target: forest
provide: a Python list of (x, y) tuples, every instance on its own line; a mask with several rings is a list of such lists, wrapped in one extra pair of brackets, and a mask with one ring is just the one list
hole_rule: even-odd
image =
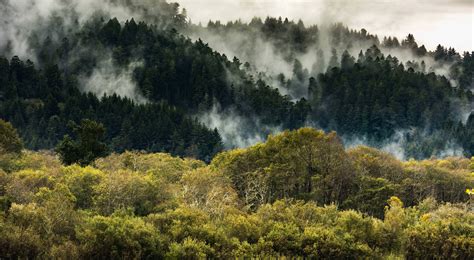
[[(354, 57), (345, 51), (339, 56), (334, 48), (327, 68), (322, 73), (308, 72), (298, 59), (294, 59), (291, 79), (279, 74), (276, 80), (262, 72), (256, 74), (251, 64), (215, 51), (201, 39), (194, 41), (174, 28), (194, 28), (186, 23), (165, 29), (132, 19), (122, 23), (115, 18), (108, 20), (95, 18), (74, 33), (56, 41), (57, 35), (46, 36), (42, 42), (36, 38), (32, 48), (37, 54), (37, 63), (17, 57), (0, 57), (0, 116), (15, 126), (29, 149), (51, 149), (67, 134), (72, 134), (67, 126), (69, 121), (78, 123), (83, 119), (92, 119), (105, 125), (107, 142), (114, 151), (143, 150), (154, 152), (167, 152), (180, 156), (192, 156), (209, 162), (219, 150), (244, 146), (223, 141), (228, 133), (217, 125), (213, 130), (201, 120), (202, 116), (218, 107), (222, 115), (231, 110), (231, 115), (244, 119), (245, 127), (235, 134), (245, 139), (247, 133), (265, 137), (276, 129), (292, 129), (309, 126), (337, 132), (346, 140), (362, 137), (367, 145), (380, 147), (398, 133), (403, 135), (401, 143), (406, 158), (422, 159), (441, 155), (454, 144), (458, 152), (452, 155), (472, 156), (474, 152), (474, 118), (470, 114), (473, 98), (471, 90), (473, 65), (472, 54), (466, 53), (462, 56), (441, 46), (433, 53), (422, 53), (437, 60), (456, 62), (451, 68), (459, 85), (453, 86), (450, 79), (429, 71), (423, 61), (404, 64), (394, 56), (384, 54), (380, 48), (399, 40), (386, 39), (385, 45), (372, 45)], [(295, 28), (296, 24), (285, 21), (272, 26), (275, 20), (267, 19), (261, 29), (272, 37), (284, 27)], [(287, 41), (295, 45), (299, 38), (306, 39), (315, 29), (302, 27), (300, 34), (305, 35), (292, 40), (281, 39), (275, 42)], [(340, 31), (342, 35), (371, 39), (375, 37), (362, 32)], [(410, 35), (398, 48), (418, 45)], [(307, 48), (306, 40), (301, 40), (302, 46), (279, 47), (296, 51)], [(277, 37), (297, 37), (290, 29)]]
[(359, 259), (474, 259), (474, 50), (460, 53), (453, 48), (439, 45), (432, 51), (416, 41), (412, 33), (401, 39), (389, 35), (382, 39), (364, 29), (356, 30), (339, 23), (318, 26), (279, 17), (255, 18), (248, 22), (238, 20), (225, 23), (211, 19), (206, 26), (192, 22), (184, 8), (164, 0), (110, 0), (100, 1), (50, 0), (55, 4), (51, 11), (36, 0), (28, 4), (0, 0), (0, 259), (197, 259), (260, 258)]
[(0, 160), (0, 257), (8, 258), (101, 259), (107, 258), (134, 259), (270, 258), (369, 259), (470, 259), (474, 257), (474, 215), (472, 209), (474, 201), (474, 159), (451, 158), (401, 162), (389, 154), (373, 148), (362, 146), (346, 150), (337, 135), (310, 128), (303, 128), (268, 137), (268, 141), (248, 148), (231, 150), (218, 154), (209, 164), (195, 159), (174, 157), (168, 154), (135, 152), (113, 153), (95, 160), (87, 166), (74, 165), (64, 166), (55, 153), (22, 150), (22, 142), (10, 123), (1, 122), (0, 128), (3, 139)]

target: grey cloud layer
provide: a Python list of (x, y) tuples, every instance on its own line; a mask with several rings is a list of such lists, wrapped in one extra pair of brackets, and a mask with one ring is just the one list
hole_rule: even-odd
[(320, 24), (336, 22), (342, 22), (357, 29), (364, 28), (373, 33), (402, 37), (413, 32), (417, 38), (431, 49), (440, 43), (446, 46), (452, 46), (461, 51), (473, 50), (473, 2), (468, 0), (351, 0), (222, 0), (176, 0), (188, 9), (188, 13), (193, 21), (206, 23), (210, 19), (218, 19), (224, 21), (240, 19), (248, 21), (255, 16), (264, 17), (268, 15), (287, 17), (294, 19), (302, 19), (305, 23), (314, 24)]

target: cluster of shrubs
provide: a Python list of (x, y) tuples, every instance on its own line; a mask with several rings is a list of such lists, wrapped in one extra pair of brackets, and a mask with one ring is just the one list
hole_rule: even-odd
[(422, 259), (437, 258), (472, 259), (474, 255), (474, 215), (467, 189), (474, 187), (473, 159), (453, 158), (401, 162), (382, 152), (368, 147), (360, 147), (345, 151), (334, 133), (327, 134), (313, 129), (304, 128), (272, 137), (265, 143), (248, 148), (221, 153), (209, 164), (194, 159), (173, 157), (167, 154), (151, 154), (132, 152), (111, 155), (96, 160), (89, 166), (63, 166), (57, 156), (50, 152), (31, 152), (11, 153), (3, 151), (0, 157), (0, 258), (58, 258), (65, 259), (168, 258), (172, 259), (219, 258), (267, 258), (292, 257), (353, 259), (368, 258)]

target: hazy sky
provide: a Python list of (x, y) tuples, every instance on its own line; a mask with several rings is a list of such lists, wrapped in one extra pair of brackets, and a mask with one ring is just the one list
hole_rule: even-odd
[(438, 43), (447, 46), (455, 47), (458, 51), (473, 51), (474, 9), (474, 0), (175, 0), (188, 10), (188, 16), (195, 22), (206, 24), (209, 19), (222, 21), (235, 20), (240, 18), (244, 21), (248, 21), (255, 16), (264, 17), (268, 15), (276, 17), (280, 16), (295, 19), (301, 19), (307, 24), (321, 24), (325, 22), (342, 22), (355, 29), (365, 28), (370, 32), (383, 36), (393, 35), (403, 39), (408, 33), (413, 33), (420, 44), (425, 44), (428, 49), (434, 49)]

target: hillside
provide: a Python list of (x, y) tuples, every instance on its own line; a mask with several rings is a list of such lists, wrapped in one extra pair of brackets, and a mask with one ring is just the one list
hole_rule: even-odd
[[(175, 155), (190, 156), (210, 161), (215, 153), (223, 148), (244, 147), (265, 139), (269, 133), (306, 126), (338, 131), (347, 144), (361, 143), (385, 149), (395, 142), (401, 152), (400, 158), (428, 158), (432, 156), (459, 155), (471, 156), (474, 145), (473, 118), (470, 114), (473, 98), (468, 86), (453, 86), (447, 78), (428, 71), (420, 71), (404, 65), (394, 56), (385, 56), (376, 44), (354, 58), (346, 51), (339, 57), (335, 51), (327, 70), (321, 73), (310, 72), (295, 58), (291, 79), (279, 74), (277, 81), (270, 75), (260, 73), (256, 75), (252, 65), (216, 52), (202, 40), (192, 41), (173, 28), (162, 28), (132, 19), (121, 23), (116, 19), (105, 20), (96, 18), (56, 42), (57, 35), (43, 35), (43, 41), (31, 46), (37, 55), (37, 66), (29, 60), (23, 61), (16, 56), (0, 58), (0, 114), (2, 118), (13, 123), (30, 149), (51, 149), (68, 131), (67, 125), (69, 121), (79, 122), (83, 119), (93, 119), (105, 125), (108, 145), (115, 151), (138, 150), (170, 152)], [(444, 53), (442, 46), (440, 55), (459, 65), (453, 66), (463, 72), (456, 80), (460, 83), (472, 70), (471, 54), (457, 55)], [(310, 36), (310, 28), (302, 32)], [(346, 31), (350, 35), (364, 35)], [(365, 35), (368, 40), (376, 36)]]
[[(430, 51), (407, 30), (407, 37), (381, 37), (362, 28), (351, 28), (330, 18), (341, 13), (330, 8), (335, 1), (320, 1), (321, 24), (305, 24), (301, 21), (269, 16), (223, 23), (210, 16), (207, 25), (193, 23), (180, 5), (166, 0), (0, 0), (0, 259), (301, 259), (474, 259), (474, 51), (459, 52), (453, 48), (440, 45)], [(258, 1), (228, 1), (222, 13), (273, 5), (275, 10), (301, 1), (264, 1), (266, 5), (255, 5)], [(466, 3), (460, 0), (445, 10), (438, 11), (451, 4), (423, 2), (433, 7), (422, 16), (440, 18), (447, 9), (461, 13)], [(204, 13), (215, 10), (215, 5), (206, 0), (202, 7)], [(401, 2), (391, 13), (395, 17), (406, 17), (393, 13), (409, 5)], [(339, 5), (346, 3), (352, 8), (361, 3), (340, 0)], [(437, 36), (434, 31), (427, 31), (425, 36)], [(391, 5), (393, 1), (381, 1), (380, 5)]]

